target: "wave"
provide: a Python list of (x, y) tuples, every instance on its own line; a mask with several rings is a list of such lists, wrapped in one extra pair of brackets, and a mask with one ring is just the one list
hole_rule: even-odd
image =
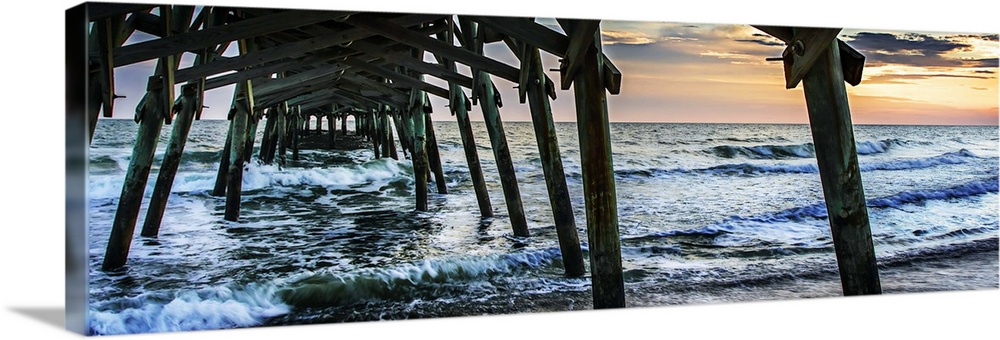
[(194, 291), (181, 291), (174, 294), (168, 302), (154, 293), (126, 299), (125, 303), (133, 306), (117, 311), (89, 310), (89, 330), (92, 335), (104, 335), (220, 329), (255, 326), (263, 323), (266, 319), (288, 313), (291, 309), (276, 296), (277, 288), (274, 284), (251, 284), (237, 289), (229, 286), (212, 287)]
[(867, 200), (867, 205), (871, 208), (896, 208), (904, 204), (920, 203), (929, 200), (942, 200), (964, 198), (972, 196), (976, 196), (988, 193), (996, 193), (1000, 187), (998, 180), (1000, 177), (993, 177), (988, 179), (972, 182), (957, 186), (944, 189), (934, 190), (919, 190), (905, 191), (895, 195), (887, 197)]
[[(615, 174), (621, 177), (655, 177), (676, 174), (686, 174), (691, 173), (717, 175), (748, 175), (818, 173), (818, 167), (815, 163), (795, 164), (763, 164), (740, 163), (736, 164), (725, 164), (706, 168), (692, 169), (675, 168), (671, 169), (654, 168), (642, 169), (616, 169)], [(951, 152), (932, 157), (922, 158), (899, 159), (877, 162), (864, 162), (859, 164), (859, 168), (863, 171), (876, 171), (883, 170), (890, 171), (919, 169), (943, 165), (965, 164), (971, 159), (980, 158), (966, 148), (959, 151)]]
[[(776, 223), (791, 222), (800, 222), (808, 220), (823, 220), (829, 218), (825, 203), (818, 203), (810, 205), (795, 207), (788, 209), (750, 216), (731, 216), (726, 220), (713, 225), (689, 229), (664, 231), (636, 236), (621, 238), (625, 240), (636, 240), (666, 238), (685, 236), (715, 237), (734, 232), (739, 224), (745, 222), (753, 222), (771, 225)], [(894, 195), (866, 200), (867, 208), (898, 208), (906, 204), (918, 204), (931, 200), (961, 199), (1000, 191), (1000, 177), (992, 177), (942, 189), (926, 190), (911, 190), (898, 193)]]
[[(250, 163), (244, 168), (243, 183), (243, 191), (256, 190), (277, 186), (283, 187), (303, 185), (324, 186), (349, 186), (394, 179), (411, 177), (412, 169), (409, 164), (389, 158), (383, 158), (352, 166), (321, 168), (280, 168), (276, 165), (265, 165)], [(212, 171), (192, 173), (179, 172), (175, 177), (171, 192), (205, 192), (213, 189), (217, 173)], [(112, 199), (120, 196), (125, 174), (90, 176), (88, 186), (88, 198), (93, 199)], [(151, 173), (147, 182), (144, 194), (148, 198), (151, 194), (156, 180), (156, 173)]]
[(749, 146), (726, 145), (716, 146), (712, 148), (708, 152), (718, 157), (730, 159), (741, 156), (752, 159), (776, 159), (799, 158), (807, 158), (815, 156), (815, 150), (812, 143), (804, 143), (806, 144), (784, 145), (771, 145)]
[(519, 270), (542, 267), (550, 264), (561, 255), (557, 247), (533, 252), (491, 255), (478, 257), (467, 257), (435, 259), (388, 268), (363, 269), (347, 273), (318, 273), (299, 280), (278, 292), (283, 301), (297, 307), (321, 307), (340, 306), (363, 302), (412, 299), (416, 292), (429, 292), (436, 296), (449, 288), (464, 289), (465, 285), (453, 283), (487, 278), (500, 274), (508, 274)]
[[(802, 158), (810, 158), (815, 157), (815, 147), (813, 143), (802, 143), (804, 144), (781, 145), (764, 145), (752, 146), (726, 145), (716, 146), (705, 152), (718, 157), (730, 159), (742, 156), (751, 159), (779, 159)], [(860, 155), (868, 155), (888, 152), (891, 147), (896, 146), (909, 144), (909, 142), (896, 139), (888, 139), (876, 141), (864, 141), (856, 143), (856, 152)]]
[(171, 293), (153, 292), (104, 304), (100, 310), (92, 309), (90, 313), (89, 326), (91, 334), (100, 335), (218, 329), (258, 326), (266, 323), (268, 319), (288, 314), (295, 308), (333, 307), (373, 301), (411, 300), (420, 295), (441, 296), (450, 289), (460, 292), (468, 290), (468, 282), (549, 265), (561, 256), (558, 247), (529, 252), (478, 256), (430, 259), (394, 267), (361, 269), (345, 273), (327, 271), (315, 273), (306, 273), (266, 283), (252, 283), (241, 287), (234, 284), (207, 288), (195, 291), (190, 290)]

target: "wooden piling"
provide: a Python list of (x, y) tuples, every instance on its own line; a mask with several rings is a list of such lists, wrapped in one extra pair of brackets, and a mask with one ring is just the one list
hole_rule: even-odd
[(196, 84), (187, 84), (182, 91), (180, 110), (174, 118), (172, 132), (160, 168), (140, 235), (144, 237), (157, 237), (174, 179), (177, 172), (197, 107), (201, 100), (197, 97), (198, 91)]
[(334, 148), (336, 144), (336, 138), (335, 119), (333, 114), (329, 114), (327, 118), (328, 129), (330, 145), (330, 148)]
[(257, 134), (258, 124), (261, 118), (260, 113), (256, 112), (250, 112), (249, 117), (249, 126), (247, 131), (246, 144), (244, 151), (244, 157), (243, 155), (244, 162), (250, 162), (252, 157), (252, 153), (255, 143), (256, 136)]
[[(479, 104), (483, 114), (496, 162), (514, 236), (529, 237), (529, 233), (518, 186), (515, 172), (499, 111), (498, 95), (489, 74), (481, 70), (475, 70), (473, 83), (478, 85), (472, 90), (478, 93)], [(468, 49), (481, 54), (483, 41), (477, 38), (472, 43), (464, 46)], [(463, 22), (465, 34), (476, 37), (476, 25), (470, 22)]]
[(606, 96), (604, 81), (600, 34), (599, 30), (594, 34), (592, 46), (578, 55), (566, 56), (570, 58), (579, 58), (580, 68), (573, 81), (580, 144), (589, 247), (594, 305), (595, 309), (614, 308), (621, 308), (625, 306), (625, 302), (616, 196)]
[(447, 190), (446, 179), (444, 175), (442, 163), (432, 121), (430, 115), (426, 115), (425, 117), (427, 144), (427, 153), (430, 169), (432, 171), (437, 190), (439, 194), (447, 194)]
[(370, 113), (370, 121), (369, 132), (372, 138), (371, 138), (373, 150), (376, 159), (379, 159), (383, 157), (382, 148), (383, 141), (381, 137), (382, 135), (380, 125), (380, 121), (378, 111)]
[(227, 135), (221, 155), (218, 169), (215, 184), (211, 193), (211, 195), (217, 197), (225, 195), (228, 176), (228, 172), (230, 161), (230, 155), (232, 147), (233, 130), (234, 128), (232, 119), (230, 117), (230, 122), (227, 131)]
[(480, 103), (495, 158), (513, 232), (515, 236), (528, 237), (529, 233), (515, 173), (499, 111), (493, 84), (488, 74), (480, 70), (476, 76), (479, 80)]
[(457, 84), (452, 84), (452, 91), (457, 91), (461, 94), (458, 100), (453, 101), (451, 105), (455, 108), (457, 122), (469, 171), (481, 216), (485, 218), (494, 216), (494, 213), (482, 170), (479, 159), (477, 146), (475, 141), (467, 108), (468, 100)]
[(418, 105), (412, 105), (410, 110), (413, 129), (413, 155), (412, 160), (416, 185), (416, 210), (421, 211), (428, 211), (428, 159), (426, 153), (426, 123), (425, 114), (422, 103), (418, 100)]
[(575, 222), (574, 213), (567, 185), (549, 100), (546, 93), (546, 79), (538, 49), (531, 46), (522, 46), (527, 50), (525, 54), (527, 60), (522, 60), (521, 67), (526, 68), (529, 75), (525, 90), (530, 109), (541, 162), (558, 237), (566, 275), (570, 277), (577, 277), (585, 274), (585, 265)]
[(163, 124), (165, 115), (163, 111), (164, 92), (162, 88), (156, 88), (151, 78), (150, 85), (146, 88), (154, 88), (148, 90), (136, 113), (139, 120), (139, 126), (132, 154), (113, 222), (104, 260), (102, 266), (102, 270), (115, 270), (125, 265), (133, 236), (147, 180), (153, 161), (160, 130)]
[(277, 149), (279, 165), (284, 166), (286, 162), (287, 147), (289, 143), (289, 136), (288, 111), (286, 103), (279, 103), (276, 116), (277, 119), (278, 143)]
[[(468, 114), (469, 109), (468, 100), (461, 86), (456, 81), (449, 81), (449, 89), (451, 96), (449, 100), (449, 106), (453, 115), (455, 115), (471, 179), (482, 218), (493, 217), (494, 213), (481, 167), (478, 151)], [(439, 58), (438, 62), (444, 65), (446, 69), (452, 72), (456, 71), (456, 61)], [(437, 38), (453, 45), (454, 35), (449, 33), (439, 33)]]
[(245, 161), (245, 151), (248, 135), (249, 121), (251, 113), (251, 108), (249, 107), (248, 94), (245, 89), (239, 88), (242, 83), (237, 86), (238, 93), (234, 104), (235, 110), (232, 123), (232, 143), (226, 193), (226, 203), (224, 219), (230, 221), (238, 221), (240, 212), (243, 170)]
[(89, 132), (88, 139), (91, 144), (94, 136), (102, 107), (102, 103), (101, 86), (100, 82), (92, 71), (88, 81), (87, 100), (87, 120)]
[(399, 156), (397, 150), (396, 144), (394, 140), (394, 136), (392, 132), (393, 128), (389, 126), (396, 125), (392, 123), (391, 115), (387, 113), (386, 120), (386, 126), (385, 130), (387, 143), (389, 146), (389, 156), (395, 160), (399, 160)]
[(276, 136), (277, 134), (277, 129), (275, 108), (268, 108), (266, 114), (266, 120), (261, 142), (261, 146), (259, 152), (258, 157), (263, 164), (270, 164), (273, 162), (274, 150), (277, 144)]
[(407, 132), (406, 128), (408, 119), (404, 119), (402, 113), (396, 110), (392, 115), (393, 122), (399, 137), (400, 146), (403, 152), (404, 156), (408, 153), (412, 154), (412, 140)]
[(389, 157), (392, 142), (389, 131), (389, 123), (387, 111), (389, 109), (383, 105), (382, 105), (378, 113), (378, 119), (379, 123), (378, 127), (379, 141), (381, 148), (381, 153), (383, 157)]
[(302, 133), (301, 128), (302, 127), (301, 122), (302, 118), (298, 106), (290, 108), (292, 112), (290, 117), (292, 120), (294, 128), (292, 129), (291, 136), (292, 158), (294, 160), (299, 160), (299, 134)]
[(819, 171), (823, 188), (844, 295), (881, 294), (880, 282), (871, 234), (866, 203), (858, 161), (849, 105), (843, 76), (838, 42), (834, 39), (803, 78), (803, 88), (807, 105)]

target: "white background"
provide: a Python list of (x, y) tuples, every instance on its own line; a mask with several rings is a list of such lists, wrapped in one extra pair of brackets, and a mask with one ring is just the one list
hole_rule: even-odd
[[(648, 338), (838, 338), (843, 339), (880, 338), (996, 338), (1000, 303), (1000, 290), (934, 293), (889, 296), (710, 305), (479, 317), (210, 331), (115, 337), (122, 339), (208, 339), (236, 337), (243, 339), (341, 338), (364, 337), (513, 339), (546, 337), (625, 339)], [(14, 0), (1, 11), (2, 25), (0, 128), (0, 207), (3, 218), (0, 235), (3, 266), (0, 272), (1, 319), (3, 339), (77, 337), (52, 321), (40, 319), (23, 311), (63, 309), (64, 299), (64, 77), (63, 58), (65, 9), (78, 4), (73, 1)], [(469, 1), (455, 5), (443, 0), (421, 1), (331, 1), (311, 3), (303, 0), (265, 1), (181, 1), (181, 3), (306, 8), (373, 10), (401, 12), (464, 13), (550, 17), (554, 16), (633, 20), (679, 21), (707, 23), (773, 24), (907, 30), (1000, 33), (1000, 2), (994, 1), (783, 1), (683, 1), (684, 5), (644, 6), (647, 1), (618, 0), (586, 4), (576, 1)]]

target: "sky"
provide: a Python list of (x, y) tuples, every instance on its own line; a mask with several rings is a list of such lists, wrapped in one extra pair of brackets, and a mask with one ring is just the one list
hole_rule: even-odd
[[(748, 25), (604, 20), (601, 25), (604, 52), (623, 73), (621, 95), (608, 95), (609, 119), (618, 122), (808, 123), (802, 85), (795, 89), (785, 89), (781, 62), (767, 62), (764, 58), (780, 56), (784, 46), (782, 42)], [(858, 124), (998, 125), (998, 54), (1000, 50), (997, 34), (955, 33), (845, 29), (838, 36), (867, 57), (863, 79), (858, 87), (847, 86), (853, 119)], [(128, 97), (117, 101), (114, 118), (132, 118), (136, 101), (143, 95), (145, 80), (152, 72), (154, 61), (116, 68), (117, 93)], [(493, 77), (503, 99), (502, 118), (507, 121), (529, 121), (528, 105), (519, 104), (513, 82)], [(233, 87), (229, 86), (207, 92), (204, 118), (224, 118), (231, 103)], [(553, 103), (553, 114), (556, 121), (574, 121), (575, 115), (572, 90), (561, 91)], [(502, 42), (486, 45), (485, 55), (517, 67), (517, 59)], [(444, 99), (431, 96), (435, 120), (450, 120)], [(542, 52), (546, 69), (558, 67), (557, 57)], [(561, 32), (553, 19), (538, 18), (539, 23)], [(469, 116), (474, 120), (482, 120), (480, 108), (475, 106)], [(427, 82), (446, 88), (447, 82), (427, 76)], [(138, 32), (127, 44), (151, 38)], [(182, 68), (190, 65), (193, 58), (186, 54), (182, 61)], [(549, 77), (558, 81), (558, 74), (550, 71)], [(470, 75), (468, 68), (460, 67), (459, 72)], [(235, 43), (225, 54), (235, 54)], [(423, 59), (434, 61), (430, 53)]]

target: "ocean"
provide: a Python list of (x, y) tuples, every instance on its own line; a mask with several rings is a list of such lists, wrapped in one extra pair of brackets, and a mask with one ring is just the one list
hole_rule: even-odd
[[(224, 222), (225, 198), (211, 195), (228, 121), (195, 121), (170, 196), (158, 239), (135, 236), (126, 268), (112, 273), (100, 270), (137, 127), (131, 120), (100, 120), (88, 156), (89, 327), (92, 334), (138, 333), (358, 321), (592, 309), (590, 277), (564, 278), (556, 234), (531, 123), (507, 121), (505, 128), (532, 237), (513, 236), (484, 123), (473, 122), (478, 149), (496, 218), (481, 220), (456, 122), (434, 122), (449, 193), (439, 196), (431, 184), (428, 213), (415, 211), (412, 169), (409, 160), (375, 159), (371, 150), (301, 150), (299, 159), (282, 167), (251, 162), (245, 170), (240, 222)], [(809, 126), (801, 125), (612, 123), (611, 127), (627, 307), (634, 307), (824, 297), (842, 295)], [(884, 294), (998, 288), (998, 208), (998, 128), (994, 126), (891, 126), (857, 125), (854, 133)], [(556, 123), (557, 131), (580, 240), (587, 241), (576, 123)], [(149, 198), (171, 130), (164, 127), (145, 194)], [(136, 229), (145, 216), (145, 200)]]

